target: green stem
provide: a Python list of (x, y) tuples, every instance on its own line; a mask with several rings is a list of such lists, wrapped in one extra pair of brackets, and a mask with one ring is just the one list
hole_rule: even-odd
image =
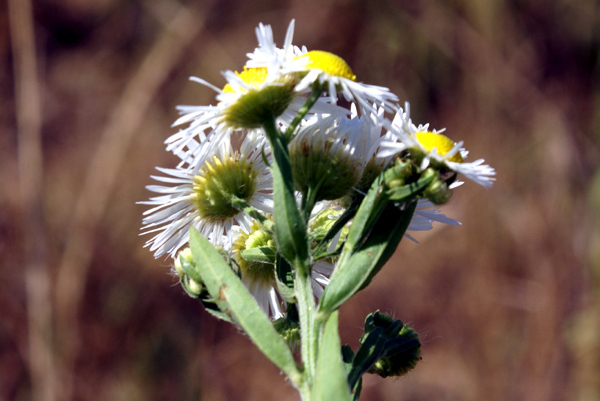
[(270, 232), (272, 229), (272, 222), (259, 211), (256, 209), (245, 200), (234, 195), (233, 194), (230, 201), (233, 207), (247, 214), (259, 223), (263, 227)]
[(295, 285), (295, 290), (298, 307), (301, 336), (301, 355), (305, 373), (305, 378), (310, 388), (314, 381), (318, 351), (318, 333), (315, 329), (315, 322), (314, 318), (316, 307), (312, 285), (310, 270), (309, 266), (294, 266), (296, 274)]
[(302, 385), (301, 386), (297, 386), (297, 389), (300, 394), (301, 398), (302, 401), (311, 401), (312, 399), (312, 391), (311, 386), (308, 385), (308, 383), (302, 383)]
[(318, 193), (319, 188), (309, 187), (302, 197), (302, 211), (305, 223), (308, 223), (311, 214), (316, 202), (316, 197)]
[(293, 185), (292, 169), (287, 148), (287, 142), (276, 128), (274, 120), (267, 120), (263, 125), (272, 147), (274, 158), (274, 165), (272, 166), (274, 186), (274, 195), (275, 235), (279, 254), (291, 264), (294, 272), (294, 290), (297, 300), (301, 337), (301, 357), (304, 368), (302, 385), (297, 387), (305, 400), (310, 398), (315, 375), (318, 347), (318, 338), (317, 333), (314, 329), (314, 317), (316, 306), (312, 289), (310, 259), (306, 234), (306, 226), (295, 200)]
[(314, 84), (312, 90), (303, 106), (300, 109), (298, 113), (294, 118), (290, 124), (284, 135), (286, 141), (289, 141), (297, 127), (304, 117), (307, 114), (317, 101), (323, 91), (320, 85)]
[(274, 119), (264, 121), (263, 126), (272, 148), (274, 163), (271, 167), (273, 178), (273, 215), (276, 222), (274, 229), (275, 237), (279, 253), (294, 267), (300, 266), (301, 268), (308, 265), (309, 257), (309, 250), (306, 225), (297, 204), (295, 195), (292, 169), (286, 140), (276, 127)]

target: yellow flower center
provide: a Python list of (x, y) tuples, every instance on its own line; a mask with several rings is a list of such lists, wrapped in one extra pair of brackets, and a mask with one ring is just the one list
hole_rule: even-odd
[[(242, 79), (242, 81), (252, 88), (257, 89), (266, 81), (267, 75), (267, 69), (262, 67), (254, 68), (250, 68), (244, 67), (243, 72), (235, 72), (236, 75)], [(223, 92), (228, 93), (235, 93), (234, 90), (228, 82), (223, 88)]]
[(336, 55), (325, 51), (311, 51), (299, 57), (295, 60), (302, 61), (307, 60), (304, 66), (308, 69), (318, 69), (330, 75), (348, 79), (354, 81), (356, 80), (356, 77), (349, 66), (343, 59)]
[[(417, 132), (415, 135), (417, 140), (426, 151), (430, 152), (434, 149), (436, 149), (438, 154), (443, 157), (450, 151), (453, 149), (456, 144), (450, 139), (442, 134), (431, 132)], [(460, 163), (464, 162), (460, 153), (461, 152), (457, 152), (446, 160), (453, 162)]]

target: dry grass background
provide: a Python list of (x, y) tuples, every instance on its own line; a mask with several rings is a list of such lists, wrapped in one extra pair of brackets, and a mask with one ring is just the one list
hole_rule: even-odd
[(186, 78), (193, 74), (221, 86), (220, 70), (239, 68), (255, 45), (254, 28), (261, 21), (272, 25), (280, 44), (290, 19), (296, 18), (295, 43), (334, 52), (346, 59), (363, 82), (387, 86), (411, 104), (415, 122), (447, 128), (449, 137), (463, 140), (474, 157), (483, 157), (498, 170), (498, 183), (489, 191), (469, 184), (458, 190), (444, 212), (464, 223), (461, 227), (440, 227), (418, 236), (419, 245), (405, 241), (372, 286), (343, 306), (341, 324), (344, 341), (356, 347), (364, 315), (378, 308), (411, 323), (423, 336), (423, 360), (414, 372), (397, 380), (366, 377), (363, 400), (600, 400), (600, 188), (598, 169), (600, 6), (595, 0), (418, 0), (198, 1), (152, 0), (31, 0), (0, 2), (0, 400), (227, 400), (298, 399), (294, 390), (237, 330), (210, 317), (176, 285), (166, 262), (154, 260), (138, 235), (143, 207), (134, 203), (150, 196), (144, 188), (156, 166), (170, 167), (176, 161), (163, 150), (162, 142), (172, 131), (176, 104), (208, 104), (214, 94)]

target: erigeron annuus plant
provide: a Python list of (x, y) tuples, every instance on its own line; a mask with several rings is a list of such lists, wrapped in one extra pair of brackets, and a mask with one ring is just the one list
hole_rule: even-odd
[[(155, 234), (146, 244), (157, 257), (170, 256), (184, 291), (201, 302), (211, 314), (238, 326), (296, 387), (303, 400), (342, 400), (359, 399), (362, 375), (369, 372), (384, 377), (405, 374), (420, 360), (420, 344), (417, 333), (400, 321), (376, 311), (365, 318), (365, 332), (356, 351), (341, 345), (338, 330), (338, 310), (344, 302), (368, 285), (394, 252), (407, 231), (432, 229), (432, 223), (458, 224), (435, 208), (449, 200), (460, 174), (485, 187), (491, 186), (496, 172), (482, 161), (466, 162), (467, 152), (457, 143), (427, 126), (415, 126), (410, 119), (408, 103), (403, 109), (397, 105), (398, 98), (385, 87), (361, 84), (342, 58), (324, 51), (310, 51), (293, 46), (293, 21), (281, 48), (276, 47), (270, 26), (259, 25), (256, 31), (259, 45), (240, 72), (223, 72), (226, 82), (222, 90), (199, 78), (193, 79), (217, 91), (215, 105), (179, 107), (183, 115), (175, 125), (188, 125), (166, 140), (167, 149), (182, 158), (175, 169), (159, 169), (165, 175), (153, 177), (164, 184), (147, 187), (159, 195), (146, 202), (154, 207), (145, 212), (143, 232)], [(342, 96), (350, 106), (346, 108), (336, 104)]]

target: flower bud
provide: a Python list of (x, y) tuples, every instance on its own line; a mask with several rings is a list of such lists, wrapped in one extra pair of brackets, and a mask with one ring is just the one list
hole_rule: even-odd
[(369, 371), (369, 373), (376, 373), (382, 377), (395, 376), (401, 376), (412, 370), (421, 359), (420, 343), (418, 335), (415, 330), (404, 324), (396, 339), (390, 340), (386, 346), (386, 356), (376, 362)]
[[(433, 203), (438, 205), (446, 203), (449, 201), (452, 195), (452, 192), (449, 188), (445, 180), (442, 179), (439, 173), (435, 171), (436, 176), (432, 182), (425, 189), (423, 195)], [(433, 171), (431, 168), (425, 171)]]
[(178, 253), (178, 254), (174, 261), (174, 270), (178, 276), (186, 275), (186, 268), (182, 267), (185, 265), (192, 265), (193, 261), (191, 250), (188, 246)]
[(193, 298), (198, 298), (206, 290), (194, 266), (193, 256), (189, 247), (188, 247), (179, 252), (175, 260), (173, 269), (180, 278), (180, 283), (187, 294)]
[(186, 277), (182, 277), (182, 281), (181, 282), (184, 289), (191, 297), (195, 298), (201, 295), (204, 289), (204, 287), (201, 283), (194, 280), (188, 276), (184, 276)]
[(232, 251), (235, 260), (240, 268), (242, 278), (249, 286), (260, 285), (275, 285), (275, 262), (276, 248), (274, 240), (271, 234), (263, 230), (257, 222), (254, 222), (250, 228), (250, 232), (241, 231), (240, 234), (232, 244)]
[(419, 337), (415, 330), (404, 324), (399, 320), (394, 320), (391, 316), (377, 312), (368, 315), (365, 321), (365, 334), (361, 339), (361, 343), (366, 338), (367, 334), (378, 328), (383, 328), (388, 339), (386, 342), (382, 356), (367, 372), (377, 374), (383, 377), (394, 376), (401, 376), (413, 369), (421, 358)]
[(410, 160), (402, 159), (397, 159), (393, 161), (388, 169), (384, 171), (384, 180), (386, 185), (388, 189), (393, 190), (401, 187), (405, 185), (408, 180), (416, 173), (416, 169), (414, 164)]
[(287, 315), (274, 321), (273, 325), (275, 329), (288, 345), (293, 352), (299, 351), (300, 347), (301, 340), (299, 323), (291, 319)]

